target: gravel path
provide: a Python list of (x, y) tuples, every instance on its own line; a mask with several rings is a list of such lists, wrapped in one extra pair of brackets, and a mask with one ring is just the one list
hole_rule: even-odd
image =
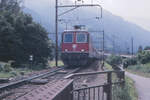
[(135, 86), (138, 92), (139, 98), (139, 100), (150, 100), (150, 78), (147, 78), (133, 74), (132, 74), (128, 72), (126, 72), (126, 75), (135, 81)]

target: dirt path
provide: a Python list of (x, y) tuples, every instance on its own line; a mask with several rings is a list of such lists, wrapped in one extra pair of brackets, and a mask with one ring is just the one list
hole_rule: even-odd
[(135, 86), (138, 92), (139, 98), (139, 100), (150, 100), (150, 78), (147, 78), (133, 74), (132, 74), (128, 72), (126, 72), (126, 76), (127, 76), (134, 80), (135, 82)]

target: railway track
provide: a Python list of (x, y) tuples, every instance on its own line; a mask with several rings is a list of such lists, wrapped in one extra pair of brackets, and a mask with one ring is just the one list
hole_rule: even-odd
[[(51, 71), (50, 71), (36, 75), (30, 76), (30, 77), (19, 80), (5, 84), (0, 86), (0, 100), (2, 100), (6, 97), (15, 93), (12, 91), (18, 88), (18, 87), (22, 87), (29, 83), (31, 82), (29, 81), (40, 78), (47, 76), (51, 76), (55, 74), (59, 71), (64, 69), (67, 67), (60, 67), (55, 69), (54, 69)], [(8, 100), (10, 100), (9, 98)]]
[(63, 68), (58, 68), (53, 71), (52, 71), (45, 73), (37, 75), (27, 78), (21, 80), (15, 81), (17, 82), (12, 82), (8, 84), (6, 84), (2, 86), (0, 86), (0, 92), (1, 92), (8, 89), (13, 88), (13, 86), (16, 86), (21, 84), (24, 83), (28, 82), (34, 79), (35, 79), (46, 76), (47, 75), (52, 75), (56, 73), (54, 72), (56, 72), (65, 68), (66, 67), (61, 67)]
[[(39, 80), (43, 79), (47, 79), (48, 81), (48, 83), (52, 81), (56, 81), (62, 79), (66, 76), (70, 74), (74, 73), (80, 70), (80, 68), (72, 69), (66, 69), (66, 67), (62, 67), (60, 68), (56, 68), (55, 70), (51, 71), (41, 74), (32, 76), (33, 77), (26, 78), (18, 81), (3, 85), (4, 86), (0, 86), (0, 100), (16, 100), (22, 96), (23, 96), (29, 92), (37, 88), (41, 85), (44, 85), (42, 84), (32, 84), (31, 81), (34, 80), (39, 79)], [(45, 82), (44, 84), (46, 84)]]
[[(64, 81), (66, 80), (65, 78), (70, 75), (77, 72), (89, 72), (93, 70), (95, 70), (95, 69), (92, 64), (92, 66), (91, 67), (87, 67), (85, 68), (81, 67), (73, 69), (69, 69), (65, 67), (63, 67), (57, 68), (47, 72), (41, 74), (41, 73), (38, 75), (30, 76), (27, 78), (20, 80), (18, 80), (18, 81), (3, 85), (4, 86), (0, 86), (0, 100), (21, 100), (19, 99), (25, 96), (33, 91), (37, 90), (38, 88), (48, 84), (54, 84), (58, 85), (58, 86), (60, 85), (61, 87), (61, 83), (59, 84), (55, 84), (57, 83), (59, 83), (60, 80)], [(77, 88), (82, 87), (82, 84), (79, 84), (86, 79), (89, 79), (89, 77), (78, 77), (76, 78), (80, 81), (78, 83), (78, 81), (74, 83), (75, 87), (74, 87), (75, 89), (77, 85)], [(46, 80), (49, 82), (45, 82), (42, 84), (34, 84), (34, 82), (39, 81), (43, 80), (41, 81)], [(96, 65), (95, 63), (94, 66)], [(51, 88), (51, 85), (50, 86)]]

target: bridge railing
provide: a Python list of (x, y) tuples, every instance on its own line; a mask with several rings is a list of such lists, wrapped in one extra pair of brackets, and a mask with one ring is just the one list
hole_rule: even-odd
[[(101, 71), (93, 72), (77, 73), (73, 74), (67, 77), (68, 78), (72, 78), (78, 76), (94, 75), (101, 74), (106, 74), (107, 76), (107, 82), (104, 84), (97, 86), (95, 86), (83, 88), (73, 90), (73, 92), (72, 92), (74, 95), (74, 100), (113, 100), (113, 86), (118, 85), (122, 85), (120, 86), (124, 87), (125, 79), (125, 72), (121, 70), (117, 71)], [(112, 75), (113, 77), (113, 73), (115, 73), (118, 79), (118, 81), (113, 82)]]

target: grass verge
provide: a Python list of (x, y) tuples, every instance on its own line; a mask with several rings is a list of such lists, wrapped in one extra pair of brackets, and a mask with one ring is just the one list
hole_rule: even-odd
[[(124, 86), (118, 85), (113, 86), (113, 92), (112, 90), (113, 96), (113, 100), (138, 100), (138, 97), (135, 86), (134, 85), (134, 81), (128, 77), (126, 77), (125, 80), (125, 85)], [(109, 66), (109, 64), (105, 62), (105, 69), (108, 70), (113, 70), (111, 66), (110, 64)], [(115, 75), (114, 73), (112, 77), (113, 81), (116, 81), (116, 73)]]
[(109, 64), (105, 62), (104, 66), (105, 70), (113, 70), (113, 68), (112, 68), (110, 64), (109, 66)]
[[(39, 65), (35, 66), (33, 64), (32, 68), (28, 66), (31, 66), (29, 65), (24, 65), (27, 67), (23, 68), (13, 68), (10, 66), (3, 66), (8, 63), (3, 62), (0, 62), (0, 78), (9, 78), (22, 75), (30, 73), (34, 71), (39, 71), (43, 69), (44, 69), (43, 65)], [(50, 67), (55, 67), (55, 61), (49, 61), (49, 63), (48, 63)], [(64, 65), (62, 61), (58, 61), (58, 66), (63, 66)]]
[(124, 87), (120, 86), (115, 85), (117, 86), (113, 86), (113, 100), (138, 100), (138, 96), (134, 85), (134, 81), (131, 79), (127, 77), (126, 76), (125, 82), (126, 80), (125, 85)]
[[(49, 61), (49, 66), (51, 67), (55, 67), (56, 65), (55, 64), (55, 60), (51, 61)], [(60, 59), (58, 62), (58, 66), (64, 66), (64, 64)]]
[(14, 69), (12, 71), (8, 72), (2, 72), (4, 71), (0, 72), (0, 78), (9, 78), (17, 76), (24, 74), (27, 74), (33, 71), (34, 70), (31, 70), (27, 68), (18, 68)]
[(128, 71), (135, 74), (146, 77), (150, 77), (150, 63), (146, 63), (148, 64), (140, 64), (129, 66), (128, 65), (127, 71)]

